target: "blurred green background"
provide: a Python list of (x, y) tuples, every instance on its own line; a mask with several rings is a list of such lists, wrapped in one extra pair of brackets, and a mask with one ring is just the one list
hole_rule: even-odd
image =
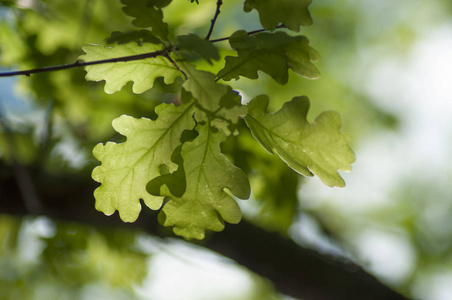
[[(230, 139), (222, 145), (223, 151), (249, 175), (253, 193), (251, 200), (239, 201), (246, 221), (318, 252), (357, 263), (385, 284), (410, 298), (444, 300), (452, 298), (452, 167), (449, 157), (452, 149), (452, 2), (448, 0), (429, 1), (413, 0), (314, 0), (310, 8), (315, 25), (300, 30), (323, 58), (316, 64), (322, 75), (318, 80), (310, 81), (291, 74), (288, 85), (280, 86), (263, 73), (257, 81), (243, 79), (229, 83), (241, 93), (245, 101), (265, 92), (273, 100), (271, 110), (276, 110), (295, 96), (306, 95), (311, 99), (310, 121), (325, 109), (339, 112), (343, 121), (342, 130), (350, 136), (357, 159), (352, 172), (343, 174), (348, 186), (343, 189), (329, 189), (316, 178), (301, 178), (275, 157), (258, 148), (244, 126), (237, 140)], [(221, 256), (205, 249), (202, 242), (196, 245), (172, 238), (158, 238), (133, 227), (115, 227), (103, 219), (111, 218), (95, 212), (92, 194), (96, 183), (88, 183), (88, 194), (79, 188), (89, 182), (91, 169), (99, 163), (90, 155), (94, 144), (120, 139), (111, 127), (111, 121), (123, 113), (137, 117), (154, 117), (154, 105), (171, 101), (181, 82), (168, 86), (160, 80), (153, 89), (140, 95), (132, 94), (130, 84), (111, 96), (103, 93), (103, 83), (86, 82), (82, 68), (17, 78), (0, 78), (0, 299), (291, 299), (274, 288), (272, 282)], [(122, 13), (120, 1), (94, 0), (19, 0), (0, 2), (0, 71), (28, 69), (74, 62), (82, 53), (82, 44), (104, 42), (111, 32), (132, 30), (130, 19)], [(215, 9), (215, 0), (201, 0), (199, 5), (183, 0), (175, 0), (163, 11), (174, 36), (189, 33), (205, 36)], [(257, 12), (244, 13), (242, 1), (230, 0), (224, 3), (212, 38), (226, 37), (237, 29), (254, 30), (260, 28)], [(86, 214), (100, 219), (100, 226), (86, 225), (64, 217), (69, 210), (74, 220)], [(232, 53), (227, 42), (216, 43), (224, 55)], [(217, 70), (223, 66), (201, 64), (204, 69)], [(158, 229), (161, 236), (172, 236), (166, 229)], [(19, 194), (12, 192), (11, 185), (18, 185)], [(150, 211), (143, 218), (156, 218)], [(78, 201), (88, 204), (80, 209)]]

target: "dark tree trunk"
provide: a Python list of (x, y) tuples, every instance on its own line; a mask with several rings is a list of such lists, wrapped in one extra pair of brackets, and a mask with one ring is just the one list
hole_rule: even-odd
[[(205, 240), (198, 243), (236, 261), (255, 273), (270, 280), (281, 293), (298, 298), (319, 300), (342, 299), (359, 299), (374, 300), (407, 299), (376, 280), (376, 279), (355, 264), (301, 247), (292, 241), (276, 233), (268, 232), (243, 220), (239, 225), (227, 225), (223, 232), (209, 234)], [(56, 220), (65, 221), (75, 221), (101, 227), (138, 228), (156, 236), (173, 236), (169, 229), (163, 228), (157, 223), (157, 213), (143, 207), (143, 211), (137, 222), (130, 224), (121, 222), (116, 214), (108, 217), (94, 210), (93, 192), (97, 184), (91, 180), (88, 174), (83, 178), (78, 175), (51, 175), (35, 171), (30, 173), (33, 184), (40, 202), (39, 211), (29, 211), (30, 207), (24, 198), (24, 192), (19, 187), (17, 176), (12, 167), (0, 165), (0, 212), (20, 216), (34, 214), (44, 215)]]

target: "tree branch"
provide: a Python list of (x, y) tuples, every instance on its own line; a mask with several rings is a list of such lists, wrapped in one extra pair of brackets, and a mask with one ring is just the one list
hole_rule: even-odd
[(0, 77), (6, 77), (23, 75), (28, 76), (35, 73), (39, 73), (56, 71), (88, 66), (93, 65), (110, 63), (121, 62), (133, 61), (138, 60), (155, 57), (166, 54), (172, 50), (164, 49), (163, 50), (147, 53), (129, 56), (94, 61), (86, 62), (76, 61), (75, 63), (63, 65), (53, 66), (34, 69), (19, 71), (6, 72), (0, 73)]
[[(30, 76), (31, 74), (49, 72), (89, 66), (92, 65), (121, 62), (125, 62), (139, 60), (161, 56), (166, 56), (168, 53), (179, 50), (177, 46), (153, 52), (140, 54), (136, 55), (113, 58), (109, 59), (86, 62), (76, 61), (75, 63), (62, 65), (52, 66), (33, 69), (18, 71), (4, 72), (0, 72), (0, 77), (8, 77), (24, 75), (25, 76)], [(213, 43), (227, 40), (231, 37), (226, 37), (217, 39), (211, 40), (209, 41)], [(265, 29), (261, 29), (248, 32), (246, 34), (250, 35), (266, 31)], [(212, 20), (212, 24), (211, 28), (213, 31), (213, 24), (215, 23), (214, 19), (215, 20), (219, 13), (219, 5), (218, 7), (217, 14)], [(276, 28), (282, 28), (285, 26), (281, 25)], [(217, 1), (221, 3), (221, 0)], [(209, 33), (208, 37), (211, 35)]]
[(208, 33), (205, 38), (205, 40), (209, 40), (211, 35), (212, 34), (215, 23), (220, 13), (220, 8), (223, 3), (223, 1), (222, 0), (218, 0), (216, 4), (216, 11), (214, 17), (211, 21), (211, 24)]
[[(217, 42), (225, 41), (230, 39), (230, 37), (225, 37), (223, 38), (222, 38), (210, 40), (210, 42), (214, 43)], [(260, 30), (256, 30), (247, 32), (248, 35), (251, 35), (262, 32), (267, 31), (266, 29), (258, 29)], [(286, 28), (285, 27), (284, 25), (280, 25), (275, 28), (277, 29), (282, 28)]]
[[(279, 291), (287, 295), (298, 298), (322, 300), (335, 299), (402, 300), (407, 299), (381, 283), (358, 266), (351, 262), (346, 261), (301, 247), (291, 240), (276, 233), (270, 233), (243, 220), (238, 225), (228, 224), (223, 232), (215, 233), (210, 232), (204, 240), (196, 243), (232, 259), (252, 271), (270, 280)], [(150, 234), (162, 237), (173, 236), (171, 229), (162, 227), (157, 221), (157, 212), (150, 210), (143, 205), (143, 209), (137, 221), (133, 223), (125, 223), (120, 220), (116, 212), (114, 216), (107, 217), (93, 208), (93, 190), (99, 185), (88, 177), (74, 174), (48, 174), (38, 170), (29, 169), (40, 196), (47, 210), (42, 214), (54, 219), (69, 222), (74, 221), (87, 224), (101, 228), (120, 228), (127, 229), (138, 228)], [(10, 167), (0, 162), (0, 212), (20, 216), (30, 214), (17, 199), (20, 193)]]

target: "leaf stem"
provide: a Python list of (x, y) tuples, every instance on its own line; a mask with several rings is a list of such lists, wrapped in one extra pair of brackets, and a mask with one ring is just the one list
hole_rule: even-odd
[(222, 0), (218, 0), (216, 4), (216, 11), (214, 16), (212, 20), (211, 19), (211, 24), (208, 32), (205, 38), (205, 40), (209, 40), (211, 35), (212, 34), (215, 23), (221, 11), (220, 12), (220, 8), (223, 3), (223, 1)]
[(183, 74), (186, 80), (188, 79), (188, 76), (187, 75), (177, 64), (168, 54), (168, 53), (164, 55), (179, 71)]

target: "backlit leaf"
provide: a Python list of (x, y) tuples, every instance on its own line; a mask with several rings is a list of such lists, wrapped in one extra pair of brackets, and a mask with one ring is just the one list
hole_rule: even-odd
[(211, 64), (212, 64), (212, 60), (219, 60), (220, 58), (217, 48), (212, 43), (193, 34), (178, 36), (177, 38), (179, 49), (183, 51), (186, 51), (192, 55), (195, 55), (201, 57)]
[(239, 134), (237, 129), (239, 118), (245, 117), (248, 111), (247, 106), (241, 104), (241, 97), (238, 93), (228, 86), (228, 90), (226, 94), (221, 98), (220, 103), (220, 109), (212, 113), (208, 111), (203, 110), (199, 110), (199, 109), (195, 111), (196, 121), (204, 121), (209, 122), (211, 126), (215, 127), (220, 130), (221, 130), (228, 136), (232, 134)]
[(220, 84), (215, 81), (215, 75), (209, 72), (197, 70), (194, 65), (186, 63), (180, 62), (178, 63), (181, 68), (186, 74), (188, 78), (183, 84), (183, 88), (191, 93), (201, 107), (206, 110), (213, 112), (220, 109), (220, 101), (227, 91), (227, 86)]
[(292, 69), (296, 73), (307, 78), (314, 79), (319, 77), (319, 72), (312, 62), (318, 60), (319, 56), (316, 50), (309, 46), (309, 42), (307, 38), (303, 36), (290, 36), (283, 32), (267, 33), (262, 33), (250, 36), (245, 31), (241, 30), (234, 33), (229, 40), (231, 47), (237, 50), (238, 57), (228, 56), (225, 58), (226, 62), (224, 68), (218, 73), (218, 77), (224, 80), (239, 79), (240, 75), (253, 79), (258, 78), (258, 71), (262, 71), (271, 76), (274, 80), (280, 84), (285, 84), (288, 80), (288, 68)]
[(222, 151), (232, 158), (234, 162), (248, 174), (252, 192), (247, 207), (253, 207), (253, 209), (244, 211), (244, 215), (247, 220), (252, 222), (271, 231), (278, 231), (286, 235), (292, 223), (299, 212), (299, 201), (298, 197), (299, 185), (301, 177), (291, 169), (276, 155), (269, 155), (265, 149), (256, 145), (256, 141), (249, 131), (242, 129), (237, 137), (233, 139), (229, 139), (221, 145)]
[(103, 163), (94, 169), (92, 175), (93, 179), (102, 184), (93, 192), (96, 199), (96, 209), (110, 215), (118, 210), (122, 220), (126, 222), (132, 222), (136, 220), (141, 209), (139, 200), (142, 199), (152, 209), (159, 209), (162, 203), (163, 198), (150, 195), (146, 190), (146, 184), (154, 178), (160, 175), (160, 164), (165, 163), (171, 172), (177, 167), (170, 160), (172, 152), (181, 144), (180, 140), (183, 130), (194, 128), (194, 120), (192, 119), (194, 104), (189, 103), (177, 107), (171, 104), (162, 104), (155, 108), (158, 117), (156, 121), (144, 118), (138, 119), (124, 115), (113, 121), (113, 126), (116, 131), (127, 137), (127, 141), (119, 144), (112, 142), (96, 145), (93, 151), (94, 156)]
[(297, 97), (286, 103), (277, 113), (267, 115), (266, 110), (269, 100), (267, 96), (261, 95), (252, 100), (248, 105), (249, 113), (245, 119), (253, 135), (268, 152), (277, 154), (287, 165), (302, 175), (309, 176), (317, 175), (325, 184), (331, 187), (335, 186), (342, 187), (346, 185), (336, 170), (350, 171), (355, 157), (348, 145), (349, 138), (340, 132), (341, 121), (339, 115), (334, 112), (324, 112), (310, 124), (306, 118), (310, 103), (307, 97)]
[(154, 36), (150, 31), (142, 29), (138, 31), (139, 30), (124, 32), (114, 31), (108, 39), (106, 39), (107, 44), (111, 44), (115, 43), (120, 44), (125, 44), (134, 41), (140, 46), (144, 43), (161, 44), (161, 40)]
[(194, 238), (199, 239), (204, 238), (205, 230), (221, 231), (224, 227), (224, 221), (235, 224), (241, 220), (240, 208), (235, 201), (225, 190), (226, 189), (239, 198), (246, 199), (250, 196), (250, 187), (247, 177), (243, 171), (235, 166), (221, 153), (220, 144), (227, 137), (220, 131), (215, 133), (208, 124), (198, 124), (196, 130), (200, 133), (193, 141), (184, 143), (180, 154), (172, 158), (185, 172), (186, 188), (185, 193), (181, 196), (175, 195), (166, 187), (180, 183), (181, 176), (166, 176), (166, 181), (156, 180), (149, 183), (148, 190), (155, 190), (163, 183), (167, 186), (161, 187), (160, 193), (171, 198), (164, 206), (161, 213), (161, 219), (164, 226), (174, 226), (174, 232), (188, 239)]
[[(156, 78), (163, 77), (166, 84), (171, 84), (178, 77), (183, 75), (168, 59), (162, 56), (154, 57), (133, 61), (110, 63), (87, 66), (85, 68), (87, 72), (86, 79), (93, 81), (100, 81), (105, 80), (105, 92), (111, 94), (118, 91), (130, 81), (134, 82), (132, 89), (134, 93), (140, 94), (152, 87)], [(140, 47), (135, 41), (130, 43), (117, 45), (111, 47), (107, 47), (102, 45), (84, 45), (83, 50), (87, 53), (79, 58), (86, 62), (141, 54), (154, 52), (162, 50), (162, 45), (158, 45), (149, 43), (144, 43)]]
[(166, 1), (158, 0), (122, 0), (120, 2), (126, 6), (122, 10), (128, 15), (135, 18), (132, 22), (133, 25), (139, 28), (152, 28), (151, 33), (159, 37), (163, 40), (167, 40), (168, 32), (168, 26), (163, 20), (163, 13), (160, 7), (164, 7), (172, 1), (164, 0)]
[(244, 10), (249, 13), (252, 9), (256, 9), (259, 13), (260, 21), (263, 27), (268, 30), (273, 30), (281, 23), (286, 27), (298, 33), (300, 26), (308, 26), (312, 24), (312, 20), (307, 7), (311, 4), (312, 0), (246, 0), (244, 6)]

